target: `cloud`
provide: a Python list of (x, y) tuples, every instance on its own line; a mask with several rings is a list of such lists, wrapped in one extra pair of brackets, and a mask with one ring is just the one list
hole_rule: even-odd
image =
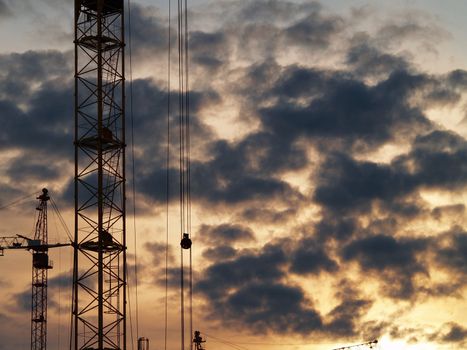
[(174, 251), (173, 253), (173, 247), (169, 246), (167, 247), (165, 243), (155, 242), (146, 242), (144, 248), (151, 254), (152, 258), (152, 262), (151, 266), (159, 267), (165, 264), (166, 258), (166, 252), (167, 254), (167, 260), (170, 265), (175, 261)]
[(231, 224), (221, 224), (216, 226), (212, 225), (202, 225), (199, 230), (198, 234), (201, 241), (209, 245), (220, 246), (231, 245), (237, 242), (250, 242), (255, 240), (253, 231), (250, 228), (239, 225)]
[(424, 253), (427, 249), (429, 239), (396, 239), (390, 236), (382, 235), (374, 235), (376, 236), (367, 237), (353, 241), (344, 247), (341, 255), (344, 261), (356, 261), (363, 273), (376, 272), (377, 277), (382, 284), (381, 289), (384, 293), (393, 298), (408, 299), (412, 298), (416, 296), (417, 290), (414, 279), (419, 274), (427, 275), (428, 271), (422, 262), (419, 261), (418, 254)]
[(284, 223), (295, 216), (298, 211), (294, 208), (290, 208), (283, 210), (278, 211), (273, 209), (265, 208), (257, 208), (251, 207), (245, 209), (241, 214), (241, 218), (248, 221), (255, 221), (264, 223), (265, 222), (275, 224)]
[(301, 334), (307, 334), (321, 328), (322, 322), (320, 315), (312, 306), (311, 302), (306, 298), (304, 292), (300, 287), (282, 283), (281, 280), (285, 275), (281, 267), (286, 263), (286, 256), (278, 246), (266, 245), (260, 253), (244, 251), (231, 260), (218, 262), (210, 266), (200, 275), (201, 279), (196, 283), (196, 290), (210, 300), (209, 313), (213, 319), (221, 319), (226, 324), (259, 333), (265, 333), (274, 332), (282, 334), (290, 332)]
[(0, 18), (2, 18), (10, 16), (12, 14), (10, 9), (8, 5), (5, 0), (0, 0)]
[[(436, 253), (436, 260), (439, 264), (448, 269), (458, 276), (465, 276), (467, 269), (467, 233), (460, 227), (455, 227), (445, 235), (439, 238), (438, 241), (439, 246)], [(460, 278), (466, 282), (465, 278)]]
[(341, 337), (350, 337), (359, 335), (361, 331), (359, 328), (360, 324), (360, 320), (369, 309), (372, 304), (371, 301), (364, 299), (356, 299), (348, 298), (332, 309), (328, 316), (331, 320), (325, 325), (325, 331), (331, 335)]
[(328, 256), (324, 247), (318, 242), (308, 239), (304, 239), (297, 242), (297, 247), (293, 252), (291, 259), (291, 266), (290, 271), (294, 273), (305, 275), (318, 274), (323, 271), (330, 272), (337, 272), (338, 268), (338, 264)]
[[(461, 294), (466, 263), (465, 232), (461, 226), (438, 234), (421, 220), (434, 220), (439, 226), (464, 213), (464, 206), (457, 201), (441, 205), (429, 203), (421, 193), (427, 190), (449, 195), (465, 189), (466, 139), (429, 120), (429, 109), (459, 107), (467, 86), (467, 72), (458, 70), (439, 75), (422, 71), (411, 55), (398, 49), (405, 43), (422, 44), (429, 48), (442, 39), (438, 28), (425, 19), (383, 21), (365, 33), (356, 33), (349, 17), (331, 14), (317, 2), (270, 1), (215, 3), (205, 13), (192, 13), (196, 29), (190, 35), (191, 78), (192, 184), (193, 205), (217, 213), (217, 224), (200, 226), (199, 234), (204, 266), (195, 272), (196, 289), (207, 315), (213, 322), (251, 333), (350, 338), (366, 335), (377, 336), (391, 328), (391, 321), (370, 311), (387, 301), (412, 301), (422, 297), (438, 299)], [(49, 181), (57, 188), (68, 182), (62, 201), (72, 204), (73, 188), (71, 176), (73, 125), (73, 52), (30, 51), (22, 54), (0, 54), (0, 110), (4, 116), (0, 140), (4, 154), (4, 197), (21, 190), (25, 185)], [(171, 133), (167, 139), (167, 92), (164, 67), (158, 64), (153, 75), (153, 60), (166, 59), (167, 21), (156, 8), (132, 5), (132, 47), (138, 73), (132, 84), (133, 121), (135, 138), (136, 187), (139, 213), (153, 212), (165, 200), (168, 186), (170, 200), (178, 199), (178, 136), (177, 93), (172, 91)], [(165, 245), (157, 241), (145, 244), (145, 254), (151, 254), (143, 274), (157, 286), (165, 285), (162, 263), (165, 259)], [(329, 306), (315, 305), (308, 285), (318, 284), (323, 276), (343, 293), (330, 293)], [(465, 329), (453, 324), (441, 332), (436, 341), (465, 339)], [(174, 253), (169, 252), (169, 287), (179, 288), (181, 270), (175, 267)], [(354, 286), (363, 281), (378, 285), (382, 298), (370, 298)], [(413, 227), (425, 229), (434, 237), (411, 238)], [(65, 274), (50, 280), (51, 289), (68, 284)], [(435, 280), (439, 268), (449, 276), (449, 282)], [(167, 141), (171, 145), (170, 164), (165, 163)], [(19, 152), (19, 157), (6, 159), (6, 152)], [(18, 303), (26, 302), (26, 294), (17, 296)], [(207, 18), (217, 10), (222, 16)], [(166, 184), (167, 170), (171, 184)]]
[(405, 71), (409, 69), (409, 63), (402, 57), (379, 51), (378, 49), (372, 46), (368, 42), (364, 42), (351, 47), (347, 54), (347, 64), (351, 66), (355, 75), (359, 77), (374, 76), (378, 78), (381, 78), (395, 71)]
[(458, 324), (457, 324), (453, 322), (448, 324), (449, 328), (448, 332), (442, 335), (437, 338), (446, 343), (460, 343), (464, 344), (467, 339), (467, 329)]
[(288, 140), (300, 137), (315, 138), (319, 140), (332, 140), (338, 145), (340, 141), (344, 148), (353, 148), (366, 150), (370, 147), (377, 147), (396, 138), (398, 131), (407, 135), (431, 129), (431, 122), (423, 115), (422, 111), (409, 106), (408, 100), (415, 89), (423, 87), (424, 77), (404, 71), (394, 72), (386, 79), (374, 86), (370, 86), (359, 80), (353, 79), (341, 73), (333, 73), (324, 81), (324, 86), (319, 95), (308, 103), (278, 103), (272, 107), (264, 108), (259, 111), (262, 123), (266, 129), (272, 131), (276, 137)]

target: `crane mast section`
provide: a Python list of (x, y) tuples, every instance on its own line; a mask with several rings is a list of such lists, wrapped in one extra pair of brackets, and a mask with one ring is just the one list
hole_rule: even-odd
[(37, 209), (39, 213), (35, 228), (34, 240), (28, 240), (28, 244), (39, 242), (39, 246), (45, 247), (41, 249), (37, 247), (33, 249), (32, 288), (31, 332), (31, 350), (45, 350), (47, 343), (47, 292), (48, 270), (52, 268), (48, 255), (48, 246), (47, 203), (50, 198), (46, 189), (43, 189), (41, 195), (36, 198), (40, 201)]
[(72, 348), (76, 350), (126, 349), (126, 255), (125, 204), (125, 118), (124, 5), (123, 0), (75, 0), (75, 215), (73, 282), (73, 327)]

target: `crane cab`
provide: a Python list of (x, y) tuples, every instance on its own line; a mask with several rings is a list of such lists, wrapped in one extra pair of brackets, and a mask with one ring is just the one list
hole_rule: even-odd
[(33, 256), (33, 267), (39, 269), (51, 269), (53, 268), (52, 263), (53, 262), (49, 260), (48, 254), (44, 253), (34, 253)]
[[(102, 10), (104, 14), (110, 14), (116, 12), (122, 12), (123, 10), (123, 0), (102, 0), (103, 6)], [(83, 6), (89, 9), (90, 10), (97, 12), (98, 8), (98, 6), (101, 1), (95, 0), (82, 0), (81, 2)]]

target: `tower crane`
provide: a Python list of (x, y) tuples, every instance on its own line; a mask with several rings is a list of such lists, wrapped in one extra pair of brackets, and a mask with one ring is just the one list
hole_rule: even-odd
[(74, 0), (75, 8), (74, 26), (75, 64), (75, 133), (74, 137), (75, 159), (74, 191), (75, 195), (75, 228), (73, 240), (73, 282), (72, 335), (71, 348), (75, 350), (126, 350), (127, 340), (126, 323), (127, 301), (126, 225), (125, 124), (125, 61), (124, 0)]
[(4, 256), (5, 249), (19, 249), (32, 251), (32, 300), (31, 323), (31, 350), (45, 350), (47, 338), (47, 282), (48, 270), (53, 268), (52, 263), (49, 258), (47, 249), (68, 246), (72, 243), (64, 243), (48, 244), (47, 213), (47, 203), (50, 199), (47, 189), (43, 189), (42, 194), (37, 197), (39, 203), (36, 208), (39, 212), (35, 227), (34, 239), (22, 235), (18, 235), (10, 237), (0, 237), (0, 256)]
[(333, 350), (337, 350), (358, 349), (374, 349), (376, 346), (378, 342), (379, 341), (375, 339), (375, 340), (359, 344), (348, 346), (341, 347), (333, 349)]

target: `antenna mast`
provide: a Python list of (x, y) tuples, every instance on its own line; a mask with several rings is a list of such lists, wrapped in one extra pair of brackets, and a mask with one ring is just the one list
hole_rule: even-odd
[(70, 349), (97, 350), (126, 349), (126, 282), (125, 177), (125, 161), (124, 28), (124, 0), (75, 0), (75, 172), (75, 219), (73, 281), (73, 319)]

